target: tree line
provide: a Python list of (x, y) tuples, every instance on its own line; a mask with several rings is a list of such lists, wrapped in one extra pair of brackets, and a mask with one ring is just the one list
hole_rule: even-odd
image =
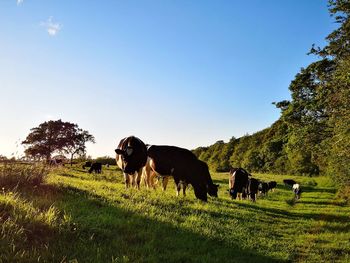
[(212, 169), (219, 171), (227, 171), (231, 167), (243, 167), (251, 171), (311, 175), (327, 174), (332, 176), (340, 185), (350, 185), (350, 22), (349, 18), (350, 10), (350, 0), (330, 0), (329, 5), (329, 12), (339, 27), (326, 37), (327, 45), (321, 48), (313, 45), (309, 53), (316, 56), (317, 60), (301, 70), (291, 82), (289, 89), (291, 93), (291, 100), (272, 103), (281, 110), (281, 117), (270, 127), (254, 134), (232, 139), (227, 143), (219, 141), (208, 147), (199, 147), (193, 151), (201, 159), (208, 162)]

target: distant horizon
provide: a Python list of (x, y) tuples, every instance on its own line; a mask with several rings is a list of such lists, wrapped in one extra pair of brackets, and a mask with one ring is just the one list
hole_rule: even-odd
[(325, 42), (324, 38), (337, 27), (329, 15), (326, 1), (276, 0), (263, 1), (253, 0), (244, 2), (224, 1), (217, 2), (205, 1), (198, 2), (176, 1), (105, 1), (101, 3), (88, 3), (80, 1), (65, 3), (58, 1), (43, 2), (38, 0), (15, 0), (0, 2), (0, 28), (2, 35), (0, 46), (0, 103), (3, 109), (0, 119), (2, 126), (0, 137), (0, 156), (22, 155), (23, 147), (20, 142), (24, 140), (31, 129), (46, 121), (60, 119), (77, 124), (95, 136), (97, 144), (87, 144), (87, 154), (93, 157), (114, 156), (114, 150), (121, 139), (133, 134), (149, 144), (174, 145), (190, 149), (209, 146), (220, 140), (227, 142), (233, 136), (237, 138), (260, 131), (271, 126), (280, 117), (280, 111), (272, 103), (290, 98), (288, 86), (300, 69), (317, 59), (307, 54), (312, 45), (323, 46)]

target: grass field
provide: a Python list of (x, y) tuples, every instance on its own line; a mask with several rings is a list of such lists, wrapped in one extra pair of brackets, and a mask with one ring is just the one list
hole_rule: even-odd
[(215, 183), (220, 184), (219, 199), (210, 198), (207, 204), (195, 199), (191, 188), (186, 197), (176, 197), (172, 181), (166, 192), (143, 189), (139, 191), (132, 189), (125, 190), (120, 172), (113, 167), (104, 170), (101, 175), (91, 175), (82, 169), (75, 167), (54, 170), (47, 176), (45, 184), (32, 187), (0, 188), (0, 262), (221, 262), (350, 262), (350, 207), (336, 197), (336, 190), (329, 179), (325, 177), (316, 178), (287, 176), (300, 182), (304, 189), (301, 200), (293, 203), (293, 192), (280, 184), (285, 177), (278, 175), (253, 175), (260, 179), (278, 181), (278, 188), (267, 197), (259, 198), (257, 202), (231, 200), (228, 195), (228, 174), (211, 173)]

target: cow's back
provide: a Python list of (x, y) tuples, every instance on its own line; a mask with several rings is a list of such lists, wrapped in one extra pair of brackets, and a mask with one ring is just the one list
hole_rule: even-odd
[(174, 146), (158, 146), (154, 145), (149, 148), (147, 152), (148, 156), (152, 159), (154, 165), (153, 169), (161, 175), (177, 175), (181, 177), (181, 179), (187, 179), (182, 177), (187, 177), (186, 174), (193, 172), (192, 170), (196, 168), (198, 159), (192, 152), (186, 149), (181, 148)]

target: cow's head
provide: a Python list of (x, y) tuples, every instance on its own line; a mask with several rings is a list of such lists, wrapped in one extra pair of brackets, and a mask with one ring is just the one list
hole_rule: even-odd
[(129, 174), (133, 174), (144, 166), (147, 160), (147, 149), (144, 143), (139, 139), (133, 136), (125, 138), (119, 143), (118, 147), (115, 151), (117, 155), (118, 160), (118, 154), (121, 158), (122, 162), (122, 167), (120, 167), (123, 171), (125, 173)]
[(218, 197), (218, 189), (219, 185), (217, 184), (211, 184), (213, 185), (208, 185), (208, 194), (213, 197)]
[(230, 195), (232, 199), (236, 199), (237, 197), (237, 191), (232, 188), (229, 190)]
[(207, 186), (207, 192), (210, 196), (214, 197), (218, 197), (218, 195), (217, 194), (219, 185), (213, 184), (213, 183), (209, 170), (208, 165), (204, 162), (200, 160), (198, 160), (198, 165), (201, 176), (201, 179), (199, 180), (204, 180)]

